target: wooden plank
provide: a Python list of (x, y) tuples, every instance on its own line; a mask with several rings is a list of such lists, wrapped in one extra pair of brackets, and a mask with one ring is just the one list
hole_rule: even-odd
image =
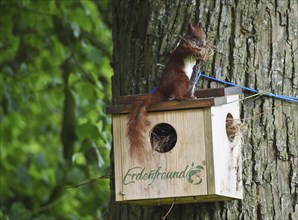
[(239, 87), (227, 87), (223, 88), (218, 88), (204, 89), (200, 89), (195, 92), (195, 96), (199, 98), (214, 97), (218, 97), (231, 95), (240, 94), (242, 93), (242, 89)]
[(213, 195), (211, 194), (215, 194), (215, 185), (214, 168), (213, 163), (214, 165), (213, 150), (212, 135), (211, 116), (211, 109), (209, 108), (205, 108), (204, 111), (204, 134), (205, 140), (206, 156), (207, 168), (208, 188), (208, 194)]
[(135, 101), (143, 100), (147, 95), (148, 97), (148, 94), (138, 94), (140, 95), (135, 95), (119, 96), (116, 100), (116, 104), (120, 105), (125, 104), (130, 104), (134, 102)]
[[(115, 191), (116, 201), (124, 201), (123, 194), (120, 193), (123, 192), (123, 188), (122, 181), (123, 177), (122, 162), (123, 164), (122, 157), (122, 152), (123, 148), (122, 143), (122, 139), (127, 134), (123, 133), (126, 128), (126, 119), (122, 117), (119, 115), (114, 115), (113, 118), (113, 133), (114, 151), (114, 157), (115, 165), (114, 163), (115, 175)], [(125, 122), (122, 121), (124, 120)]]
[(127, 203), (132, 204), (145, 205), (149, 205), (153, 206), (153, 205), (157, 206), (171, 204), (177, 204), (196, 203), (201, 203), (212, 202), (225, 201), (234, 200), (235, 198), (218, 195), (207, 195), (203, 196), (199, 195), (201, 196), (182, 197), (168, 198), (158, 198), (142, 200), (136, 200), (124, 201)]
[[(150, 106), (147, 110), (149, 112), (163, 111), (172, 110), (191, 109), (198, 108), (207, 107), (225, 104), (226, 102), (226, 97), (218, 97), (216, 98), (203, 98), (195, 100), (174, 101), (170, 101), (157, 103)], [(129, 113), (131, 108), (131, 105), (117, 105), (115, 106), (106, 107), (108, 108), (106, 110), (108, 114), (122, 114)]]
[[(214, 88), (204, 89), (200, 89), (195, 92), (195, 96), (198, 98), (218, 97), (232, 95), (238, 94), (242, 93), (242, 89), (239, 87), (226, 87), (224, 88)], [(141, 94), (137, 95), (133, 95), (121, 96), (116, 99), (116, 104), (120, 105), (123, 104), (130, 104), (134, 102), (134, 101), (143, 100), (149, 94)]]
[(213, 161), (214, 167), (215, 189), (215, 194), (218, 194), (235, 198), (243, 199), (242, 188), (242, 183), (241, 178), (242, 173), (241, 162), (241, 139), (240, 135), (236, 136), (232, 143), (228, 138), (226, 131), (226, 119), (228, 114), (231, 114), (234, 120), (240, 120), (239, 107), (239, 102), (233, 102), (220, 106), (215, 106), (211, 107), (212, 140), (213, 148)]

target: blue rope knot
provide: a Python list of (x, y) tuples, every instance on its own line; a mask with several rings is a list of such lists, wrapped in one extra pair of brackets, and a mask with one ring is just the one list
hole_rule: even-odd
[(271, 96), (271, 93), (267, 93), (262, 90), (258, 90), (257, 93), (259, 96), (263, 96), (266, 95)]

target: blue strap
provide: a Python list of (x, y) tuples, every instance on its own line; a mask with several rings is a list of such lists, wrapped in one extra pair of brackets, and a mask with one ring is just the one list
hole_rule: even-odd
[(208, 79), (221, 83), (228, 85), (235, 86), (242, 88), (244, 90), (246, 90), (254, 93), (258, 93), (258, 94), (267, 96), (272, 97), (289, 101), (298, 103), (298, 98), (296, 97), (275, 94), (261, 91), (262, 90), (256, 90), (251, 88), (236, 84), (222, 80), (214, 78), (215, 77), (208, 76), (199, 72), (197, 78), (199, 79), (201, 76)]
[(152, 89), (149, 94), (152, 94), (156, 92), (158, 88), (159, 87), (156, 87)]

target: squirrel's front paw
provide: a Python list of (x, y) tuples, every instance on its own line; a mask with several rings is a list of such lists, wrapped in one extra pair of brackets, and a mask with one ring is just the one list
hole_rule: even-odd
[(198, 98), (196, 96), (192, 95), (188, 98), (190, 98), (190, 100), (197, 100)]

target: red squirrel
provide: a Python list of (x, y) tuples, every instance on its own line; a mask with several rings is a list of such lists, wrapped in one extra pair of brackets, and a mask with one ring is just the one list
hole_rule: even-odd
[(188, 29), (178, 46), (171, 55), (165, 66), (158, 88), (155, 92), (146, 96), (143, 100), (139, 100), (132, 104), (129, 116), (128, 115), (127, 134), (130, 144), (130, 152), (132, 156), (140, 161), (144, 161), (146, 154), (144, 146), (144, 141), (146, 128), (150, 125), (150, 123), (147, 118), (147, 107), (155, 103), (174, 99), (178, 100), (191, 99), (195, 98), (193, 93), (194, 91), (194, 85), (190, 81), (193, 72), (193, 68), (197, 62), (197, 58), (194, 51), (188, 45), (189, 42), (196, 44), (196, 46), (201, 47), (206, 45), (206, 36), (202, 24), (199, 22), (196, 26), (188, 25)]

